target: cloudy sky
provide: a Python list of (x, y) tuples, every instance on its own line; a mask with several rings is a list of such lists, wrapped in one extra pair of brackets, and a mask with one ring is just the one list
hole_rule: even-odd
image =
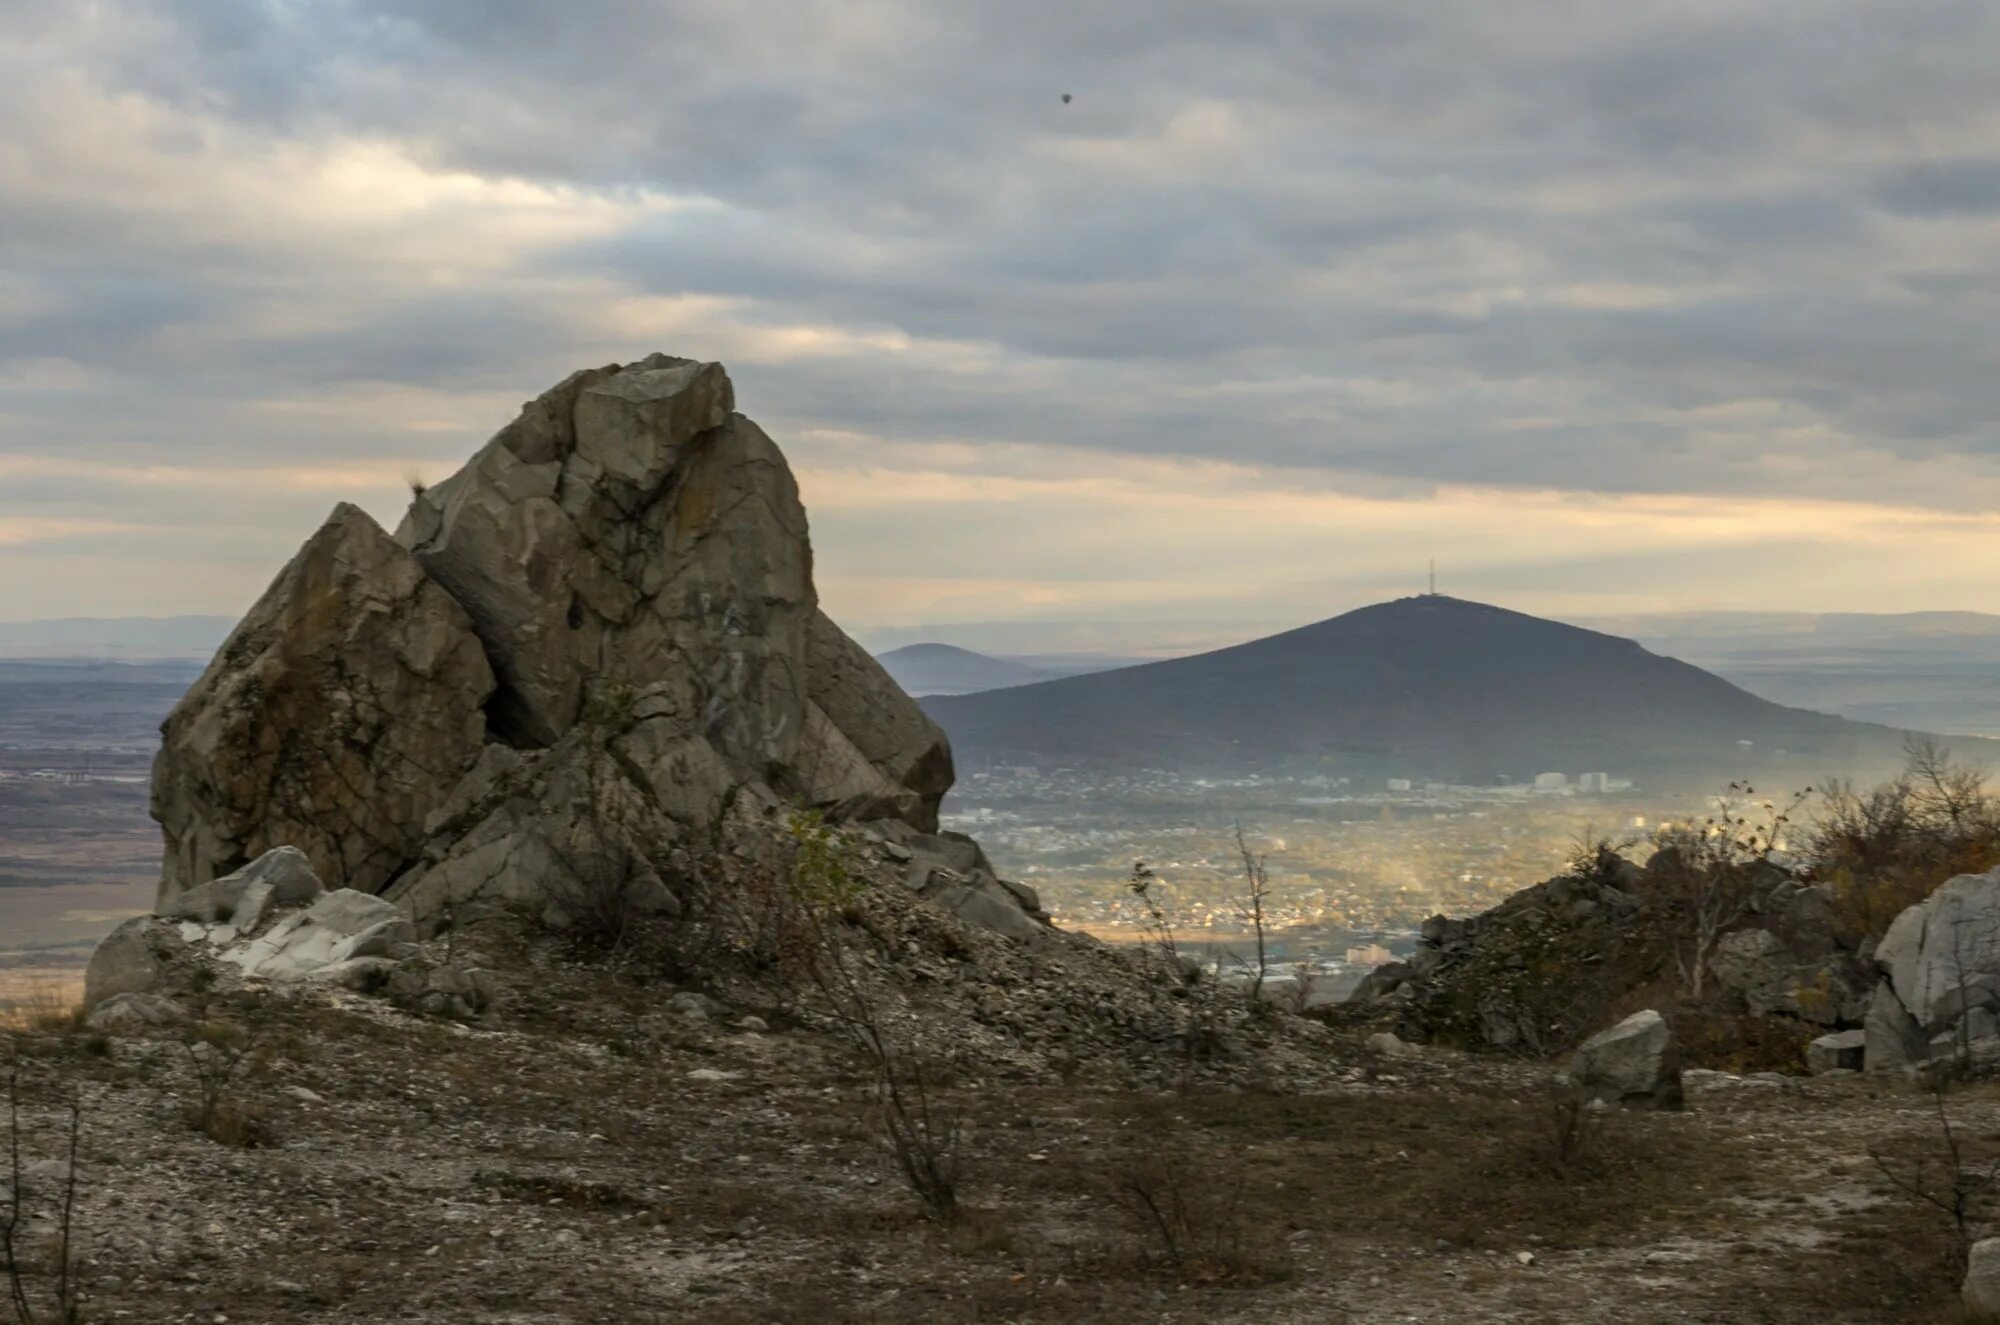
[(1298, 622), (1417, 588), (1433, 554), (1449, 591), (1558, 615), (1716, 607), (2000, 610), (2000, 7), (1954, 0), (1260, 1), (1094, 5), (1067, 0), (478, 0), (0, 0), (0, 618), (240, 611), (337, 499), (396, 518), (406, 474), (441, 478), (528, 398), (573, 368), (665, 351), (727, 362), (742, 401), (801, 471), (829, 608), (878, 640), (928, 621)]

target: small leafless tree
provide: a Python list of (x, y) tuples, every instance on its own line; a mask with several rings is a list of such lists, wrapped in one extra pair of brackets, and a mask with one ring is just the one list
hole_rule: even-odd
[(1163, 896), (1164, 884), (1156, 872), (1144, 861), (1135, 861), (1127, 880), (1127, 888), (1145, 907), (1147, 919), (1144, 926), (1149, 946), (1158, 952), (1176, 979), (1184, 976), (1175, 930)]
[(1255, 947), (1255, 963), (1252, 972), (1250, 994), (1252, 1005), (1257, 1006), (1261, 1001), (1263, 988), (1268, 971), (1266, 904), (1270, 894), (1266, 857), (1252, 851), (1239, 822), (1235, 827), (1235, 840), (1244, 875), (1245, 890), (1238, 902), (1238, 917), (1252, 929)]
[(793, 853), (791, 877), (793, 895), (815, 941), (807, 972), (830, 1010), (867, 1057), (873, 1069), (882, 1135), (902, 1177), (930, 1215), (941, 1223), (957, 1222), (962, 1212), (959, 1197), (963, 1127), (960, 1114), (939, 1096), (946, 1073), (908, 1050), (889, 1029), (843, 933), (843, 911), (857, 901), (862, 887), (852, 872), (844, 842), (814, 814), (800, 814), (792, 820)]
[(1918, 814), (1942, 822), (1952, 834), (1962, 834), (1967, 828), (1991, 813), (1985, 788), (1987, 771), (1977, 763), (1962, 763), (1955, 759), (1950, 749), (1932, 736), (1912, 734), (1905, 738), (1906, 778), (1909, 782)]
[(1747, 782), (1731, 782), (1725, 795), (1717, 800), (1714, 813), (1698, 824), (1664, 830), (1654, 839), (1658, 850), (1675, 852), (1669, 881), (1682, 924), (1682, 939), (1674, 948), (1677, 968), (1692, 998), (1703, 996), (1710, 961), (1722, 936), (1749, 908), (1761, 867), (1768, 865), (1798, 807), (1812, 791), (1806, 787), (1782, 807), (1773, 802), (1755, 800), (1755, 789)]
[[(9, 1199), (4, 1219), (0, 1221), (0, 1263), (4, 1263), (9, 1305), (18, 1325), (38, 1325), (42, 1318), (34, 1309), (18, 1242), (25, 1223), (26, 1180), (21, 1154), (21, 1131), (19, 1103), (20, 1067), (18, 1059), (10, 1065), (8, 1083), (8, 1145)], [(53, 1314), (47, 1318), (61, 1325), (81, 1325), (81, 1306), (72, 1268), (82, 1120), (81, 1098), (71, 1098), (67, 1144), (67, 1171), (64, 1177), (53, 1269)]]

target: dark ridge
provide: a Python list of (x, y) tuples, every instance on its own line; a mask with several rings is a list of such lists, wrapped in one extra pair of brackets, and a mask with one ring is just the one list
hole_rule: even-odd
[[(992, 761), (1238, 774), (1251, 772), (1402, 776), (1479, 783), (1556, 771), (1695, 780), (1781, 773), (1799, 784), (1831, 773), (1864, 777), (1899, 764), (1903, 732), (1773, 704), (1694, 666), (1649, 652), (1633, 641), (1444, 595), (1424, 595), (1370, 606), (1288, 632), (1204, 654), (980, 694), (926, 699), (924, 705), (947, 729), (964, 770)], [(1966, 739), (1967, 754), (2000, 746)]]

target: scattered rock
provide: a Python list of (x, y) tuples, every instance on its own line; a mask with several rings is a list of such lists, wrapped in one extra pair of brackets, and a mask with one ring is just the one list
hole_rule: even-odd
[(1964, 1305), (1973, 1313), (2000, 1314), (2000, 1238), (1985, 1238), (1971, 1245), (1962, 1291)]
[(703, 994), (691, 990), (675, 993), (668, 1001), (669, 1008), (682, 1017), (694, 1021), (707, 1021), (721, 1012), (721, 1008), (714, 1000)]
[(1815, 1039), (1807, 1046), (1806, 1057), (1808, 1067), (1815, 1075), (1839, 1070), (1858, 1070), (1863, 1066), (1867, 1035), (1865, 1028), (1828, 1034)]
[(1574, 1054), (1569, 1073), (1576, 1085), (1589, 1096), (1628, 1108), (1679, 1109), (1684, 1104), (1677, 1046), (1671, 1027), (1657, 1011), (1643, 1010), (1585, 1041)]
[(156, 993), (133, 992), (116, 995), (101, 1002), (89, 1013), (85, 1023), (90, 1029), (110, 1034), (128, 1035), (183, 1024), (190, 1018), (187, 1010), (172, 998)]

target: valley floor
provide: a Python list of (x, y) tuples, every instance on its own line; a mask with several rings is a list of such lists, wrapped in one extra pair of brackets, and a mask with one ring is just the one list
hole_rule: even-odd
[[(1384, 1059), (1328, 1033), (1329, 1073), (1303, 1092), (1250, 1067), (1207, 1071), (1187, 1090), (1139, 1089), (1107, 1065), (1085, 1065), (1072, 1078), (960, 1079), (940, 1102), (963, 1117), (961, 1221), (947, 1228), (924, 1218), (878, 1138), (867, 1066), (837, 1042), (796, 1029), (740, 1030), (740, 1010), (704, 1020), (664, 1013), (661, 991), (568, 986), (526, 995), (494, 1030), (415, 1019), (365, 999), (266, 1005), (251, 1017), (251, 1053), (219, 1093), (235, 1117), (229, 1146), (191, 1130), (192, 1056), (176, 1034), (112, 1039), (67, 1029), (18, 1035), (31, 1290), (44, 1289), (72, 1093), (84, 1100), (76, 1225), (88, 1320), (99, 1322), (958, 1322), (1878, 1322), (1950, 1320), (1949, 1224), (1881, 1182), (1871, 1146), (1913, 1172), (1939, 1145), (1933, 1098), (1905, 1083), (1855, 1077), (1785, 1082), (1695, 1073), (1685, 1114), (1588, 1114), (1581, 1143), (1565, 1152), (1554, 1129), (1549, 1069), (1428, 1051)], [(1945, 1100), (1962, 1140), (1983, 1155), (2000, 1136), (2000, 1094), (1971, 1086)]]

